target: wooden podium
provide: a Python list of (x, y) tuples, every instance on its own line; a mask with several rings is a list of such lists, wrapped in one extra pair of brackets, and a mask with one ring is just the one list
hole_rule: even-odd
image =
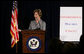
[[(44, 53), (45, 51), (45, 31), (39, 30), (24, 30), (20, 33), (22, 33), (22, 52), (25, 53)], [(31, 36), (35, 36), (38, 37), (41, 41), (41, 48), (39, 50), (35, 51), (33, 51), (29, 49), (28, 48), (26, 44), (28, 40), (28, 38), (33, 37)]]

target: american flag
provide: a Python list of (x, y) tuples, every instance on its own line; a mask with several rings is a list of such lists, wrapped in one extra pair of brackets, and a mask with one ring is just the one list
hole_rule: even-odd
[(13, 48), (15, 44), (18, 44), (16, 43), (20, 40), (19, 39), (18, 26), (18, 14), (17, 5), (17, 1), (13, 1), (13, 7), (12, 11), (11, 24), (10, 32), (11, 36), (11, 47)]

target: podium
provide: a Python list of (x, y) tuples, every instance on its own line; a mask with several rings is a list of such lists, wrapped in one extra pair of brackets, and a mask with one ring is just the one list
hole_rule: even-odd
[(23, 30), (22, 32), (21, 30), (22, 36), (22, 52), (25, 53), (44, 53), (45, 51), (45, 31), (39, 30)]

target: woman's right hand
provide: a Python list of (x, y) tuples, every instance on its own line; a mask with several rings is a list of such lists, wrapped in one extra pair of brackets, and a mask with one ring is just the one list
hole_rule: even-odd
[(23, 30), (19, 29), (18, 28), (18, 32), (21, 32)]

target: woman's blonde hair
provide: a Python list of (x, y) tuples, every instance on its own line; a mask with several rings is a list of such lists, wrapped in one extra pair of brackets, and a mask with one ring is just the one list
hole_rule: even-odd
[(40, 17), (42, 16), (42, 12), (41, 9), (35, 9), (33, 13), (37, 12)]

